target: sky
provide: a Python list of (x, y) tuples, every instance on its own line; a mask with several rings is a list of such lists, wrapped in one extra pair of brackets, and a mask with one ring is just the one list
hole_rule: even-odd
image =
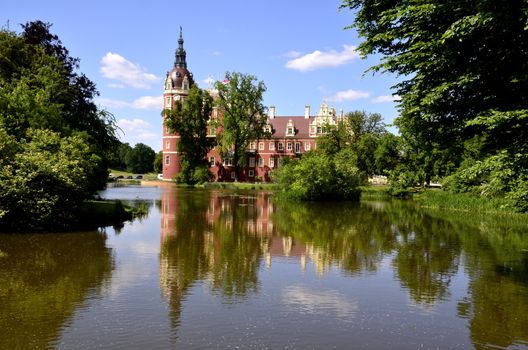
[(276, 116), (303, 116), (305, 105), (310, 105), (312, 115), (316, 114), (323, 101), (345, 112), (360, 110), (381, 114), (386, 124), (391, 124), (398, 113), (391, 86), (397, 83), (397, 77), (389, 74), (364, 73), (371, 66), (379, 63), (379, 57), (361, 58), (355, 49), (361, 41), (355, 29), (343, 29), (353, 23), (354, 13), (347, 9), (339, 11), (340, 0), (270, 0), (264, 1), (230, 0), (173, 1), (159, 0), (142, 1), (100, 0), (85, 1), (57, 0), (3, 0), (0, 4), (0, 26), (20, 33), (20, 24), (35, 20), (52, 23), (51, 32), (59, 37), (72, 56), (80, 58), (80, 71), (88, 76), (96, 85), (100, 93), (95, 103), (114, 114), (120, 129), (120, 139), (132, 146), (140, 142), (148, 145), (156, 151), (161, 150), (163, 80), (174, 65), (180, 26), (182, 27), (188, 67), (200, 87), (207, 88), (210, 80), (222, 80), (226, 71), (252, 74), (265, 83), (264, 106), (276, 106)]

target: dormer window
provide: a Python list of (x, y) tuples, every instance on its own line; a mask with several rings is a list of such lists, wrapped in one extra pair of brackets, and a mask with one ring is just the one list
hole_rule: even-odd
[(290, 119), (286, 127), (286, 136), (294, 136), (295, 134), (295, 129), (292, 120)]
[(188, 90), (189, 88), (189, 82), (187, 76), (185, 76), (182, 83), (182, 89), (184, 90)]

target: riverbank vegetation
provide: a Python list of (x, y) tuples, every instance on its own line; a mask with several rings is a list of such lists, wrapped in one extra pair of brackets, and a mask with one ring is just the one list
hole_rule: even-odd
[(394, 87), (394, 93), (399, 101), (400, 115), (395, 121), (402, 139), (401, 164), (391, 173), (390, 182), (394, 193), (402, 195), (415, 186), (422, 186), (432, 181), (442, 181), (444, 189), (454, 193), (469, 193), (490, 199), (501, 198), (507, 200), (510, 210), (528, 212), (528, 94), (528, 49), (528, 14), (524, 0), (433, 1), (427, 0), (390, 2), (382, 1), (344, 0), (340, 8), (355, 11), (355, 19), (351, 27), (357, 29), (364, 41), (357, 47), (362, 56), (381, 54), (381, 62), (369, 71), (394, 73), (403, 78)]
[(360, 186), (367, 184), (368, 177), (377, 174), (387, 174), (399, 164), (399, 141), (397, 136), (388, 133), (380, 115), (376, 113), (370, 114), (363, 111), (348, 112), (336, 125), (325, 125), (325, 134), (319, 137), (317, 141), (317, 149), (306, 153), (301, 159), (293, 159), (283, 158), (280, 167), (273, 173), (273, 179), (280, 187), (279, 196), (297, 200), (350, 200), (359, 201), (361, 190)]
[(111, 151), (118, 143), (114, 118), (111, 114), (96, 107), (93, 100), (98, 93), (93, 82), (83, 74), (77, 72), (80, 60), (72, 57), (56, 35), (50, 33), (50, 24), (37, 21), (22, 25), (22, 33), (16, 33), (5, 29), (0, 32), (0, 231), (34, 231), (63, 229), (75, 227), (84, 201), (91, 198), (95, 191), (104, 187), (108, 176), (108, 167)]

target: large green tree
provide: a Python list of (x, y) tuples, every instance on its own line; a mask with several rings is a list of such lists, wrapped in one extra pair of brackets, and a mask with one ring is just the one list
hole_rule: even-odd
[(24, 25), (20, 34), (5, 30), (0, 30), (0, 125), (4, 126), (8, 133), (18, 138), (23, 138), (28, 128), (48, 129), (59, 133), (63, 136), (70, 136), (80, 132), (85, 134), (92, 153), (101, 159), (101, 165), (87, 180), (92, 191), (104, 187), (108, 174), (106, 168), (111, 150), (117, 143), (115, 132), (116, 125), (113, 116), (105, 110), (99, 110), (92, 99), (99, 94), (94, 83), (83, 74), (77, 72), (79, 65), (79, 59), (71, 57), (68, 51), (56, 35), (50, 33), (51, 24), (35, 20)]
[(218, 91), (218, 98), (216, 101), (221, 113), (221, 117), (218, 122), (220, 127), (220, 130), (217, 136), (217, 141), (225, 157), (232, 157), (235, 170), (236, 181), (238, 179), (238, 171), (240, 166), (244, 166), (246, 162), (246, 149), (251, 141), (269, 137), (269, 134), (264, 129), (267, 123), (266, 110), (262, 102), (263, 98), (263, 94), (266, 90), (265, 84), (254, 76), (235, 72), (226, 72), (225, 78), (224, 82), (218, 82), (214, 85)]
[(81, 202), (106, 184), (107, 167), (110, 151), (117, 141), (113, 116), (95, 106), (93, 99), (97, 94), (94, 84), (82, 74), (76, 72), (79, 60), (71, 57), (56, 35), (49, 33), (51, 25), (40, 21), (25, 23), (20, 34), (5, 30), (0, 31), (0, 229), (21, 230), (65, 227), (73, 223)]
[(125, 159), (127, 170), (134, 173), (138, 173), (142, 174), (145, 173), (152, 172), (154, 167), (154, 162), (156, 155), (155, 151), (150, 147), (142, 143), (138, 143), (126, 153)]
[[(397, 94), (401, 96), (401, 114), (396, 123), (408, 148), (405, 155), (410, 171), (423, 174), (421, 181), (427, 181), (434, 176), (442, 176), (454, 172), (467, 157), (466, 142), (479, 138), (478, 150), (472, 161), (478, 162), (491, 157), (499, 157), (502, 152), (515, 161), (511, 166), (512, 178), (528, 180), (526, 173), (528, 161), (528, 53), (528, 3), (524, 0), (343, 0), (342, 8), (354, 9), (356, 16), (353, 26), (364, 40), (357, 48), (362, 55), (381, 54), (381, 62), (371, 70), (395, 73), (403, 79), (395, 87)], [(502, 184), (506, 192), (519, 185), (511, 182)], [(484, 170), (482, 179), (489, 178)], [(524, 196), (528, 199), (528, 187)]]
[(208, 91), (200, 89), (197, 85), (191, 87), (188, 95), (183, 102), (179, 100), (175, 102), (174, 108), (170, 109), (166, 109), (162, 112), (164, 116), (164, 124), (173, 133), (177, 133), (180, 137), (178, 141), (177, 148), (180, 154), (181, 170), (176, 180), (179, 182), (192, 184), (210, 179), (208, 175), (209, 174), (208, 163), (206, 157), (208, 152), (214, 145), (214, 138), (208, 136), (208, 124), (210, 120), (213, 107), (213, 100)]

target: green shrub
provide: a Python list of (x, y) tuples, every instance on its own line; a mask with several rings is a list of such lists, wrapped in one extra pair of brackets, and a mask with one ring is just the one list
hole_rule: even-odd
[(303, 156), (300, 160), (292, 160), (283, 162), (281, 166), (275, 173), (274, 180), (279, 184), (281, 196), (297, 200), (308, 200), (312, 201), (331, 200), (359, 200), (360, 194), (359, 185), (363, 182), (359, 170), (349, 160), (346, 154), (338, 155), (334, 157), (318, 152), (309, 152)]

